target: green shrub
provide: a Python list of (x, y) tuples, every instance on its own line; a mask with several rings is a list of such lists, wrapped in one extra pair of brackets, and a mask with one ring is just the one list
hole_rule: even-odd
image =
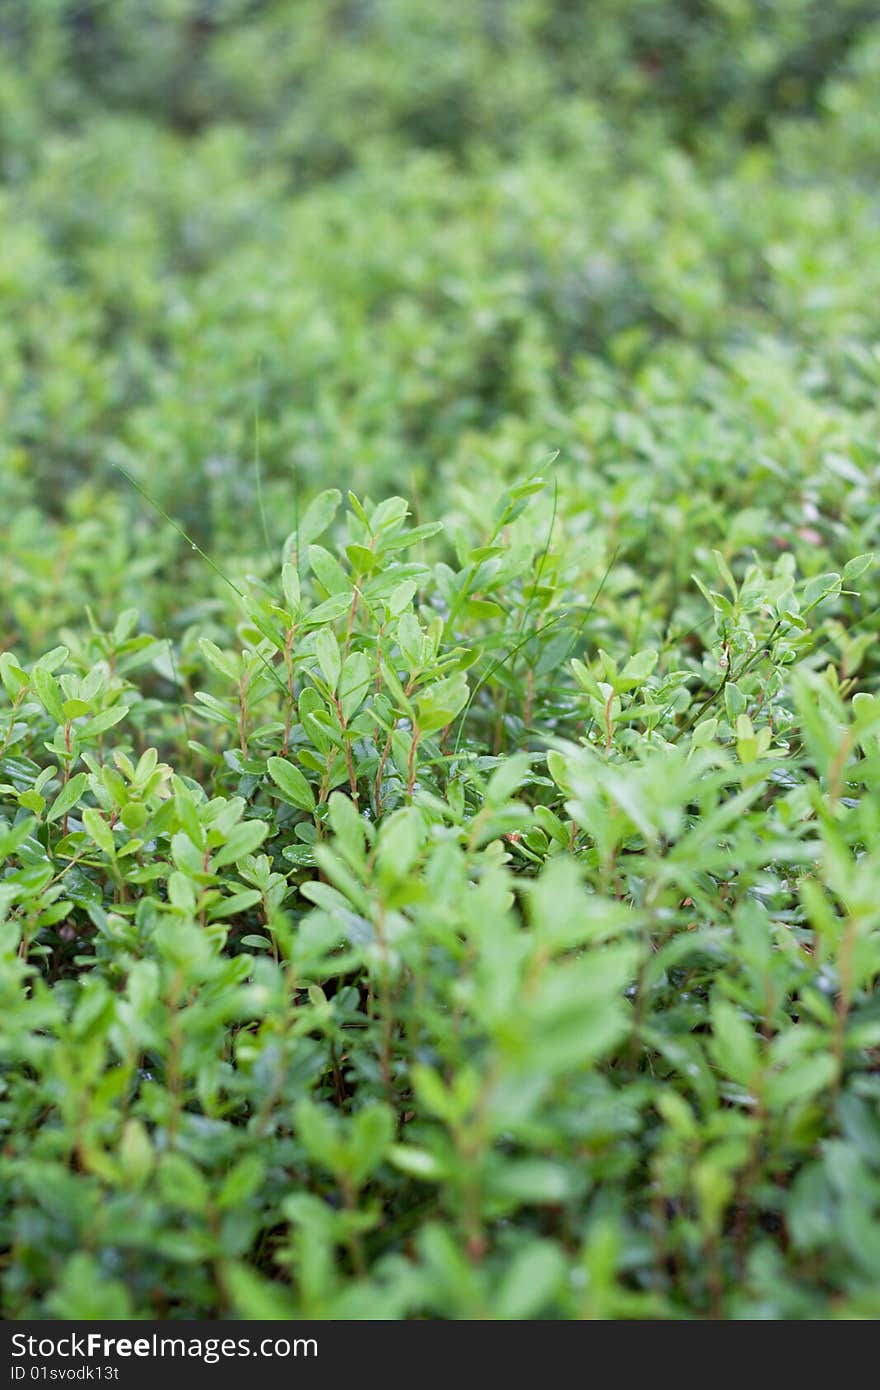
[(0, 662), (0, 1306), (6, 1318), (870, 1317), (879, 1315), (880, 717), (877, 651), (879, 310), (876, 94), (877, 18), (873, 5), (512, 0), (508, 3), (132, 0), (0, 2), (0, 493), (4, 622)]
[[(7, 1189), (5, 1303), (9, 1316), (673, 1316), (697, 1311), (782, 1317), (823, 1313), (831, 1280), (849, 1313), (876, 1306), (877, 1014), (870, 987), (880, 965), (877, 866), (865, 850), (877, 834), (878, 704), (826, 661), (867, 559), (800, 581), (788, 555), (735, 579), (723, 558), (697, 649), (668, 643), (587, 655), (604, 609), (568, 588), (566, 550), (535, 547), (534, 477), (509, 490), (481, 534), (459, 532), (456, 563), (419, 559), (437, 527), (408, 527), (406, 502), (350, 503), (346, 540), (327, 548), (340, 493), (318, 495), (287, 542), (281, 580), (241, 590), (237, 637), (199, 643), (208, 685), (185, 709), (148, 687), (167, 659), (161, 642), (134, 634), (135, 612), (24, 667), (5, 652), (3, 942), (3, 1177)], [(182, 718), (191, 736), (165, 763), (147, 737)]]

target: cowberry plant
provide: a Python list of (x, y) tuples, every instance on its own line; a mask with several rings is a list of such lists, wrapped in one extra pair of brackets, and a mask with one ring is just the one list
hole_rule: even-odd
[(8, 1318), (854, 1318), (880, 1315), (880, 663), (878, 657), (880, 226), (880, 24), (873, 3), (590, 0), (344, 0), (0, 0), (0, 1312)]
[[(182, 708), (149, 693), (149, 668), (174, 669), (160, 642), (135, 632), (135, 613), (28, 664), (3, 653), (3, 1062), (4, 1300), (8, 1315), (278, 1317), (811, 1315), (827, 1309), (829, 1281), (849, 1314), (876, 1310), (879, 1019), (871, 988), (880, 968), (877, 774), (880, 704), (841, 675), (833, 644), (870, 556), (802, 581), (788, 556), (735, 577), (722, 554), (700, 588), (708, 621), (692, 650), (663, 641), (613, 655), (592, 640), (602, 601), (568, 589), (578, 550), (545, 526), (552, 490), (533, 474), (506, 490), (478, 535), (462, 525), (451, 546), (434, 523), (412, 525), (404, 499), (349, 501), (341, 527), (339, 491), (318, 494), (284, 544), (280, 574), (233, 587), (227, 640), (198, 642), (204, 684)], [(173, 745), (174, 719), (190, 736)]]

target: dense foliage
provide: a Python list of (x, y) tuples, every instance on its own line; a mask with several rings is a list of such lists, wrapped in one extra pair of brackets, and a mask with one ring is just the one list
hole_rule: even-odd
[(0, 0), (0, 490), (4, 623), (0, 646), (0, 1307), (22, 1317), (878, 1317), (880, 1309), (880, 709), (877, 656), (880, 332), (880, 18), (876, 5), (754, 0), (338, 0)]

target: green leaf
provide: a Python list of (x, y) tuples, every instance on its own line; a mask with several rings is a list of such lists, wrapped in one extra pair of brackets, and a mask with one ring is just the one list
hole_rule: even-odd
[(172, 1207), (184, 1210), (194, 1215), (201, 1215), (207, 1210), (210, 1200), (209, 1187), (204, 1177), (192, 1161), (180, 1154), (166, 1153), (160, 1158), (158, 1170), (159, 1187), (163, 1200)]
[(345, 599), (347, 607), (352, 590), (352, 580), (332, 554), (321, 546), (311, 545), (308, 552), (309, 565), (319, 584), (332, 596)]
[(304, 1147), (309, 1157), (332, 1173), (342, 1175), (346, 1168), (346, 1149), (340, 1135), (336, 1118), (326, 1108), (304, 1098), (298, 1103), (295, 1113), (295, 1136)]
[(226, 843), (213, 853), (211, 863), (215, 870), (228, 864), (239, 861), (255, 851), (267, 836), (269, 829), (268, 823), (264, 821), (248, 821), (235, 826), (227, 838)]
[(725, 1074), (746, 1088), (753, 1086), (760, 1070), (760, 1056), (753, 1030), (740, 1015), (734, 1006), (716, 994), (713, 998), (711, 1014), (713, 1034), (710, 1046), (710, 1051), (716, 1063)]
[(31, 675), (32, 683), (39, 699), (50, 716), (60, 725), (64, 725), (66, 721), (60, 687), (52, 674), (42, 665), (38, 665), (33, 668)]
[(88, 779), (87, 773), (79, 773), (70, 778), (68, 782), (62, 787), (52, 804), (46, 816), (47, 822), (53, 822), (63, 817), (76, 805), (86, 788)]
[(658, 660), (658, 652), (653, 649), (646, 649), (630, 657), (624, 666), (620, 674), (620, 680), (627, 686), (642, 684), (654, 670)]
[(265, 1165), (255, 1152), (243, 1156), (228, 1173), (217, 1195), (216, 1204), (222, 1210), (240, 1207), (251, 1199), (263, 1183), (265, 1175)]
[(134, 831), (139, 830), (145, 825), (148, 818), (148, 812), (145, 806), (137, 802), (130, 802), (121, 809), (120, 820), (127, 829)]
[(356, 1186), (360, 1187), (385, 1158), (393, 1140), (396, 1126), (393, 1113), (385, 1104), (373, 1103), (366, 1106), (355, 1114), (350, 1144), (350, 1157), (348, 1163), (349, 1176)]
[(335, 692), (340, 675), (342, 663), (337, 640), (335, 635), (331, 629), (325, 628), (318, 633), (315, 639), (315, 655), (322, 674), (331, 692)]
[(410, 1145), (397, 1144), (390, 1147), (387, 1158), (397, 1168), (408, 1176), (427, 1182), (442, 1182), (447, 1176), (447, 1167), (439, 1158), (427, 1150)]
[(298, 544), (300, 553), (304, 553), (308, 547), (322, 535), (332, 523), (341, 502), (341, 493), (338, 489), (332, 488), (319, 493), (308, 506), (299, 523), (298, 531), (293, 538)]
[(288, 800), (300, 809), (309, 812), (314, 811), (316, 804), (315, 796), (310, 785), (302, 772), (288, 760), (278, 757), (270, 757), (267, 764), (269, 775)]
[(450, 1093), (435, 1070), (425, 1065), (419, 1064), (412, 1069), (412, 1079), (417, 1100), (428, 1112), (442, 1119), (453, 1120), (455, 1113), (455, 1103)]
[(424, 822), (420, 811), (412, 807), (405, 807), (396, 811), (385, 820), (382, 826), (378, 842), (377, 859), (382, 872), (396, 879), (404, 879), (410, 872), (418, 856), (424, 834)]
[(285, 1287), (262, 1277), (246, 1264), (225, 1262), (222, 1267), (223, 1287), (231, 1292), (234, 1313), (241, 1319), (251, 1321), (290, 1321), (296, 1318), (298, 1310), (297, 1303)]
[(362, 545), (355, 543), (351, 543), (346, 548), (346, 554), (352, 567), (356, 574), (363, 575), (371, 573), (380, 563), (379, 558), (375, 552)]
[(843, 583), (850, 583), (857, 579), (869, 569), (874, 561), (874, 552), (867, 552), (854, 557), (847, 562), (842, 573)]
[(550, 1240), (534, 1240), (514, 1255), (507, 1268), (496, 1294), (496, 1307), (498, 1316), (505, 1319), (525, 1320), (534, 1318), (545, 1309), (564, 1280), (566, 1271), (565, 1261), (559, 1246)]
[(123, 720), (129, 712), (128, 706), (117, 706), (100, 713), (77, 729), (78, 738), (82, 741), (87, 741), (98, 737)]
[(11, 700), (16, 700), (21, 690), (28, 684), (28, 676), (9, 651), (0, 652), (0, 678)]
[(119, 1156), (126, 1183), (136, 1188), (142, 1187), (152, 1171), (155, 1161), (155, 1153), (145, 1126), (139, 1119), (133, 1118), (126, 1121), (120, 1143)]
[(385, 552), (397, 551), (411, 547), (439, 533), (443, 528), (443, 524), (438, 521), (417, 526), (392, 538), (383, 540), (383, 548)]
[(296, 618), (300, 612), (302, 602), (300, 581), (296, 567), (292, 563), (288, 562), (282, 566), (282, 588), (286, 604), (292, 616)]
[(351, 858), (358, 861), (363, 857), (365, 834), (365, 826), (362, 818), (350, 797), (336, 790), (329, 799), (328, 808), (333, 831)]
[(778, 1074), (771, 1076), (767, 1081), (765, 1094), (767, 1103), (771, 1109), (780, 1109), (792, 1104), (804, 1102), (830, 1086), (836, 1077), (837, 1065), (833, 1056), (822, 1053), (797, 1061)]
[(416, 701), (416, 720), (419, 730), (424, 734), (429, 734), (444, 728), (451, 723), (467, 704), (469, 691), (466, 679), (461, 673), (435, 684), (423, 690)]
[(353, 717), (369, 690), (373, 680), (373, 676), (366, 656), (363, 652), (357, 651), (349, 655), (342, 667), (338, 683), (338, 696), (341, 702), (343, 717), (347, 721)]
[(514, 795), (528, 774), (532, 759), (528, 753), (514, 753), (504, 759), (493, 772), (486, 790), (486, 802), (490, 805), (496, 806), (505, 802)]
[(83, 717), (88, 714), (91, 707), (89, 703), (80, 699), (66, 699), (63, 703), (63, 711), (66, 719), (71, 720)]
[(422, 659), (423, 637), (422, 631), (415, 614), (408, 610), (402, 614), (398, 622), (396, 632), (398, 644), (410, 671), (415, 671), (420, 667)]
[(82, 821), (86, 831), (99, 849), (111, 859), (115, 858), (116, 850), (113, 832), (108, 823), (97, 809), (87, 808), (82, 811)]
[(841, 584), (841, 576), (836, 573), (827, 573), (808, 580), (804, 586), (802, 596), (803, 612), (807, 613), (820, 602), (834, 593), (838, 592)]
[(387, 603), (389, 613), (391, 617), (400, 616), (410, 605), (417, 591), (417, 585), (412, 581), (406, 580), (398, 584), (389, 596)]
[(226, 679), (234, 683), (238, 683), (239, 675), (240, 658), (235, 654), (221, 650), (214, 642), (204, 637), (199, 639), (199, 645), (208, 663)]

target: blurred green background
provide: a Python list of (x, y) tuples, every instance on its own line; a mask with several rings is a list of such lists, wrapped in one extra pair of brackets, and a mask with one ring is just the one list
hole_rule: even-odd
[(568, 513), (611, 533), (623, 560), (643, 561), (645, 514), (657, 520), (653, 565), (672, 563), (683, 535), (728, 536), (762, 551), (776, 537), (827, 564), (876, 539), (880, 310), (880, 9), (877, 4), (778, 0), (219, 0), (0, 0), (0, 499), (9, 643), (36, 652), (88, 602), (104, 620), (134, 602), (148, 624), (185, 621), (181, 596), (211, 592), (217, 581), (116, 469), (123, 467), (224, 565), (269, 572), (301, 499), (321, 485), (407, 495), (424, 515), (453, 515), (558, 449)]

